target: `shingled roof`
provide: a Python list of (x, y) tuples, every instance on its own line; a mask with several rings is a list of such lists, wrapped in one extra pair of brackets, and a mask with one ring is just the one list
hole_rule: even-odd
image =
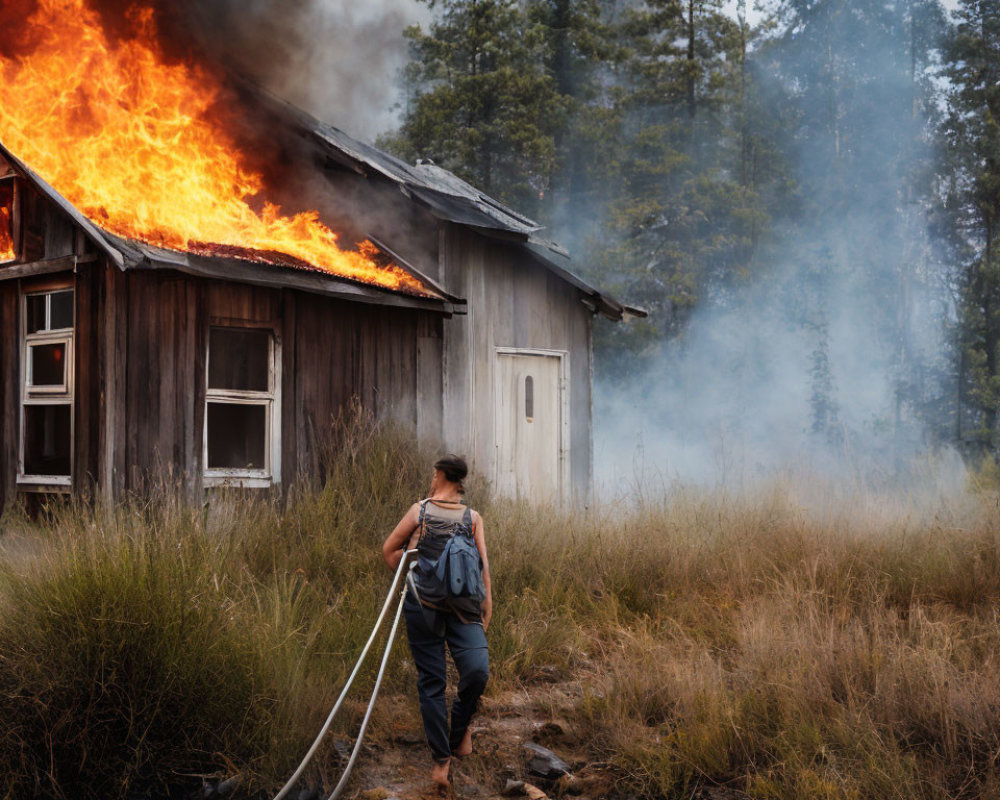
[(436, 218), (473, 228), (486, 235), (499, 235), (505, 240), (519, 244), (538, 261), (589, 297), (589, 305), (610, 319), (620, 321), (627, 317), (645, 317), (645, 311), (627, 306), (594, 288), (570, 270), (571, 260), (566, 250), (540, 235), (544, 227), (484, 193), (446, 169), (426, 160), (411, 165), (380, 149), (352, 137), (343, 131), (319, 120), (285, 101), (254, 88), (255, 99), (279, 117), (296, 125), (302, 133), (319, 143), (325, 154), (336, 162), (365, 176), (374, 173), (395, 184), (404, 195), (421, 204)]

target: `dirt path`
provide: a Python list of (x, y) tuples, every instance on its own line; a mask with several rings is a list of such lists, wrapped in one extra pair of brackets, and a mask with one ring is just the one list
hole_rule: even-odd
[[(579, 684), (568, 683), (533, 687), (531, 691), (509, 692), (497, 697), (484, 698), (481, 711), (473, 722), (474, 752), (469, 758), (452, 761), (453, 795), (458, 798), (502, 798), (510, 782), (523, 782), (549, 796), (557, 795), (556, 784), (529, 770), (532, 753), (523, 746), (531, 741), (551, 749), (569, 765), (575, 778), (572, 792), (581, 800), (593, 800), (610, 796), (611, 780), (575, 744), (575, 736), (564, 721), (554, 718), (554, 711), (581, 697)], [(440, 797), (427, 780), (430, 761), (417, 709), (405, 698), (385, 698), (385, 704), (380, 710), (383, 734), (367, 748), (356, 770), (349, 795), (364, 800), (426, 800)], [(535, 793), (527, 786), (520, 791), (513, 787), (507, 790), (527, 798)]]

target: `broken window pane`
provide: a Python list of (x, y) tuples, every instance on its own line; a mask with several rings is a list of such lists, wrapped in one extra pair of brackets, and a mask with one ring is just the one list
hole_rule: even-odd
[(24, 405), (24, 471), (25, 475), (50, 476), (69, 476), (71, 472), (71, 405)]
[(27, 333), (32, 334), (46, 329), (46, 295), (30, 295), (26, 297), (26, 318)]
[(38, 387), (61, 386), (65, 385), (66, 351), (66, 346), (64, 342), (31, 345), (29, 349), (31, 360), (31, 386)]
[(73, 327), (73, 290), (52, 293), (50, 296), (51, 307), (50, 308), (50, 319), (49, 330), (68, 329)]
[(209, 402), (207, 408), (208, 444), (208, 469), (266, 470), (265, 456), (266, 452), (266, 406), (216, 402)]
[(208, 389), (269, 392), (269, 376), (270, 332), (265, 330), (226, 328), (211, 328), (210, 332)]
[(0, 181), (0, 262), (14, 260), (16, 256), (14, 244), (13, 211), (14, 189), (13, 181), (9, 180)]

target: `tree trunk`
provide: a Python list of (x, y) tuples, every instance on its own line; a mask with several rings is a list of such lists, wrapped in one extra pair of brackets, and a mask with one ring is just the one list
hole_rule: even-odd
[(687, 104), (689, 116), (693, 123), (696, 113), (696, 76), (697, 70), (695, 45), (696, 45), (695, 11), (696, 5), (694, 0), (688, 0), (688, 13), (687, 72)]

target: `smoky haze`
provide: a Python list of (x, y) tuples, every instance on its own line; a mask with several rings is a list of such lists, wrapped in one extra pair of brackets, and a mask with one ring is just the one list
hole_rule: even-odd
[[(397, 101), (395, 76), (406, 62), (407, 48), (402, 32), (409, 25), (426, 20), (428, 9), (414, 0), (371, 0), (361, 3), (338, 0), (287, 0), (279, 3), (268, 0), (155, 0), (142, 3), (154, 7), (162, 45), (168, 57), (193, 58), (205, 65), (240, 74), (278, 96), (357, 137), (370, 140), (396, 122), (392, 109)], [(94, 0), (109, 31), (129, 27), (134, 0)]]
[(965, 474), (957, 455), (940, 446), (942, 427), (924, 412), (948, 394), (946, 324), (952, 305), (943, 257), (932, 233), (933, 201), (928, 198), (930, 152), (925, 144), (934, 109), (920, 99), (923, 64), (914, 75), (907, 47), (887, 33), (831, 20), (819, 38), (791, 37), (753, 54), (757, 78), (773, 90), (760, 95), (794, 99), (796, 114), (783, 146), (798, 184), (799, 209), (776, 221), (755, 276), (709, 294), (680, 335), (657, 346), (642, 374), (624, 380), (599, 379), (595, 386), (595, 471), (598, 484), (609, 494), (648, 481), (746, 491), (781, 477), (867, 488), (929, 487), (951, 492), (962, 486)]

